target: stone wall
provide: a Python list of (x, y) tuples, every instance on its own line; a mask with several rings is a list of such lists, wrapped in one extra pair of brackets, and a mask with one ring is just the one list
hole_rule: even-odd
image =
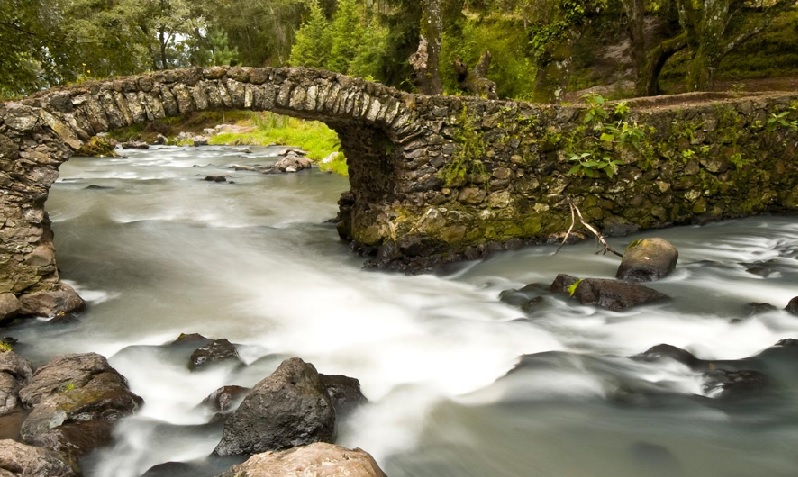
[[(371, 264), (396, 268), (429, 266), (438, 261), (480, 257), (493, 250), (556, 239), (572, 222), (566, 195), (579, 207), (588, 221), (612, 236), (632, 231), (745, 216), (768, 211), (798, 211), (798, 137), (794, 121), (798, 120), (798, 94), (779, 93), (744, 96), (706, 93), (632, 100), (624, 119), (613, 119), (613, 105), (607, 104), (608, 122), (617, 125), (624, 121), (645, 135), (638, 144), (624, 148), (600, 141), (585, 123), (586, 105), (541, 105), (451, 97), (417, 98), (415, 111), (426, 120), (425, 136), (404, 144), (403, 159), (399, 164), (397, 190), (393, 204), (383, 204), (379, 218), (353, 232), (354, 239), (366, 244), (381, 244)], [(574, 164), (568, 155), (585, 149), (584, 136), (593, 134), (599, 150), (593, 154), (604, 154), (620, 162), (616, 176), (583, 177), (567, 174)], [(466, 176), (452, 174), (453, 164), (460, 162)], [(469, 151), (465, 158), (457, 151)]]
[(543, 241), (567, 228), (570, 217), (564, 198), (569, 195), (591, 221), (611, 233), (752, 214), (768, 210), (798, 209), (796, 133), (789, 122), (797, 119), (796, 95), (787, 93), (744, 97), (718, 96), (685, 96), (634, 100), (627, 122), (645, 129), (645, 140), (634, 148), (602, 147), (621, 162), (616, 178), (569, 176), (568, 154), (580, 150), (585, 134), (585, 106), (540, 105), (462, 97), (430, 97), (407, 94), (384, 86), (323, 71), (307, 69), (212, 68), (174, 70), (43, 92), (20, 102), (0, 104), (0, 321), (21, 314), (58, 314), (81, 308), (82, 302), (70, 288), (60, 283), (44, 202), (61, 164), (90, 137), (103, 131), (207, 109), (266, 110), (324, 122), (337, 131), (349, 162), (351, 190), (340, 201), (339, 233), (370, 258), (368, 265), (415, 271), (444, 261), (482, 256), (492, 250)]

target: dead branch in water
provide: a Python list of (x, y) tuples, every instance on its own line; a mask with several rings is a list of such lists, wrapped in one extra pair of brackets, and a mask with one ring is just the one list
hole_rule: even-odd
[(565, 244), (570, 236), (576, 223), (576, 218), (578, 217), (580, 223), (595, 236), (597, 244), (601, 246), (602, 248), (596, 251), (596, 254), (601, 253), (605, 256), (608, 251), (623, 259), (623, 254), (619, 253), (610, 246), (601, 232), (586, 222), (579, 209), (573, 202), (570, 197), (566, 197), (566, 200), (569, 206), (571, 214), (571, 223), (560, 245), (555, 253), (558, 253)]

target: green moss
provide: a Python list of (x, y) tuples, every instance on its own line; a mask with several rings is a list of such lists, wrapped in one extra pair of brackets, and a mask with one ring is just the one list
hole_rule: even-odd
[(488, 175), (482, 160), (486, 155), (485, 142), (482, 133), (477, 130), (476, 120), (468, 112), (468, 107), (464, 106), (459, 117), (459, 127), (455, 130), (454, 137), (459, 146), (451, 158), (440, 170), (438, 174), (446, 187), (452, 187), (473, 184), (487, 185)]

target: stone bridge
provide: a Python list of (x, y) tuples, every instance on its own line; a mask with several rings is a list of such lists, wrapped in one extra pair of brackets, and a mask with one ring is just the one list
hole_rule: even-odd
[[(60, 166), (88, 139), (101, 132), (208, 109), (243, 109), (274, 112), (324, 122), (338, 132), (349, 165), (351, 190), (340, 199), (339, 234), (367, 257), (370, 266), (417, 271), (445, 261), (483, 256), (492, 251), (545, 241), (567, 229), (571, 219), (565, 196), (579, 206), (586, 219), (613, 235), (643, 229), (747, 215), (768, 210), (798, 210), (798, 166), (796, 162), (798, 95), (787, 93), (746, 96), (716, 95), (646, 98), (631, 101), (628, 109), (610, 110), (604, 123), (618, 128), (617, 137), (599, 137), (584, 105), (543, 105), (465, 97), (413, 95), (367, 81), (311, 69), (261, 69), (232, 67), (165, 71), (41, 92), (22, 101), (0, 104), (0, 322), (21, 315), (54, 315), (80, 309), (84, 303), (72, 289), (60, 282), (45, 203)], [(610, 177), (591, 163), (577, 169), (568, 158), (584, 150), (619, 162), (617, 174)], [(630, 148), (620, 134), (623, 124), (639, 133)]]

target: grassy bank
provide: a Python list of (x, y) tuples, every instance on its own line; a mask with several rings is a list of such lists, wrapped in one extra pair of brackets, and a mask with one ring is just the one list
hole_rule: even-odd
[[(143, 140), (152, 143), (160, 133), (170, 139), (170, 143), (176, 143), (175, 138), (182, 130), (200, 135), (206, 130), (221, 124), (232, 125), (231, 129), (209, 137), (209, 145), (250, 145), (257, 146), (280, 145), (298, 147), (308, 152), (308, 157), (318, 164), (320, 169), (342, 175), (348, 175), (346, 161), (340, 150), (340, 142), (336, 132), (320, 122), (311, 122), (267, 112), (233, 111), (207, 111), (191, 114), (185, 117), (173, 117), (116, 131), (111, 134), (116, 141)], [(334, 152), (340, 152), (332, 162), (322, 163), (323, 159), (329, 156)]]
[[(308, 152), (308, 157), (318, 164), (321, 169), (347, 176), (346, 162), (340, 151), (340, 141), (336, 132), (332, 130), (323, 123), (312, 121), (305, 121), (294, 118), (266, 112), (267, 113), (252, 113), (248, 121), (236, 123), (238, 131), (224, 131), (210, 138), (209, 144), (216, 145), (258, 145), (263, 146), (274, 144), (298, 147)], [(325, 158), (329, 156), (334, 152), (339, 152), (338, 157), (327, 163), (320, 162)]]

